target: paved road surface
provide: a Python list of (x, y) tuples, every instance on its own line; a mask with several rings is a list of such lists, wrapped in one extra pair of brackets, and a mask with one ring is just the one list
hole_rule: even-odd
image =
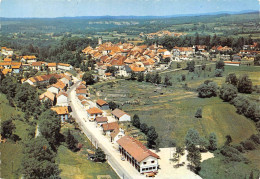
[(71, 108), (72, 108), (72, 116), (75, 118), (81, 129), (84, 133), (94, 145), (99, 147), (104, 151), (107, 156), (108, 160), (108, 162), (111, 166), (116, 172), (119, 176), (121, 178), (128, 179), (135, 178), (133, 179), (140, 178), (144, 178), (144, 176), (142, 175), (136, 170), (126, 161), (122, 161), (121, 158), (120, 154), (116, 148), (115, 149), (115, 145), (110, 142), (108, 137), (103, 135), (101, 129), (96, 127), (96, 124), (93, 122), (89, 122), (87, 118), (87, 114), (86, 111), (81, 105), (79, 101), (76, 96), (75, 89), (79, 84), (81, 82), (77, 81), (68, 91), (68, 96)]

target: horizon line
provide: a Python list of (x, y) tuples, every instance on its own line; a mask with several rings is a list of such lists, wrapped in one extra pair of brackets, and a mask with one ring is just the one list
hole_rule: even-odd
[(256, 10), (251, 9), (251, 10), (233, 11), (221, 11), (209, 12), (193, 14), (194, 13), (188, 14), (180, 14), (164, 15), (160, 16), (156, 15), (95, 15), (71, 16), (66, 16), (48, 17), (3, 17), (1, 16), (0, 18), (13, 19), (47, 19), (64, 18), (72, 18), (89, 17), (171, 17), (178, 16), (176, 17), (185, 16), (195, 16), (212, 15), (216, 15), (227, 14), (231, 15), (240, 14), (254, 13), (258, 12), (260, 15), (260, 10)]

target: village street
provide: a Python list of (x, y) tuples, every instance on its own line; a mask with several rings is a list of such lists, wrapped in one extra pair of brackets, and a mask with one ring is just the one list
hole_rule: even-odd
[[(108, 162), (121, 178), (129, 179), (133, 178), (135, 179), (144, 178), (146, 177), (142, 175), (136, 170), (131, 165), (131, 164), (126, 161), (122, 161), (121, 158), (119, 151), (115, 148), (115, 144), (111, 143), (108, 136), (104, 136), (101, 129), (96, 126), (95, 122), (90, 122), (87, 118), (87, 113), (83, 106), (82, 107), (76, 95), (75, 88), (79, 85), (79, 81), (68, 90), (68, 96), (70, 103), (71, 108), (72, 106), (72, 116), (75, 118), (81, 129), (89, 139), (90, 140), (92, 141), (93, 145), (100, 147), (105, 153), (107, 156)], [(93, 102), (92, 105), (94, 105)]]

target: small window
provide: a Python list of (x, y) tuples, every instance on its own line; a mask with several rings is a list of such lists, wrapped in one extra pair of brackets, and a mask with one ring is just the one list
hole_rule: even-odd
[(146, 163), (147, 162), (143, 162), (144, 166)]
[(156, 167), (153, 167), (154, 170)]
[(154, 161), (151, 161), (151, 163), (154, 163)]

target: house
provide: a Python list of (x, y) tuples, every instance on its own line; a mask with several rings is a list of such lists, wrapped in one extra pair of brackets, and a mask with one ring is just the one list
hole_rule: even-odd
[(57, 64), (57, 68), (58, 70), (69, 71), (73, 69), (73, 68), (70, 64), (60, 63)]
[(103, 131), (105, 134), (109, 134), (114, 131), (114, 130), (119, 128), (119, 126), (118, 122), (113, 122), (111, 123), (106, 123), (102, 125)]
[(18, 74), (18, 73), (22, 72), (22, 64), (19, 62), (12, 62), (12, 67), (11, 65), (12, 71), (12, 73)]
[(48, 75), (44, 75), (32, 77), (26, 80), (25, 82), (27, 82), (31, 85), (36, 85), (37, 83), (41, 84), (44, 83), (48, 83), (50, 78), (53, 77), (57, 78), (55, 79), (59, 79), (63, 76), (56, 74), (50, 74)]
[(111, 142), (116, 142), (121, 138), (124, 136), (125, 136), (124, 131), (124, 130), (120, 128), (118, 129), (119, 128), (115, 129), (110, 135), (111, 139)]
[(72, 78), (70, 76), (66, 75), (64, 75), (64, 77), (59, 80), (61, 81), (66, 85), (69, 87), (72, 85)]
[(120, 153), (135, 169), (141, 173), (156, 172), (157, 172), (158, 168), (158, 162), (159, 156), (148, 149), (139, 141), (129, 136), (125, 136), (121, 138), (116, 142), (119, 144), (119, 149)]
[(53, 93), (58, 94), (62, 89), (63, 91), (66, 85), (61, 81), (58, 81), (58, 82), (54, 84), (47, 88), (47, 91), (49, 91)]
[(224, 60), (224, 64), (230, 66), (240, 66), (241, 62), (225, 61)]
[(102, 115), (103, 113), (103, 111), (98, 108), (94, 107), (87, 110), (89, 120), (93, 120), (92, 121), (97, 117)]
[(13, 54), (13, 50), (10, 48), (5, 47), (1, 47), (1, 54), (6, 56), (10, 56), (8, 55), (12, 56)]
[(81, 103), (83, 107), (85, 107), (89, 105), (91, 105), (86, 101), (82, 101)]
[(77, 87), (76, 92), (77, 97), (78, 96), (83, 95), (81, 96), (87, 97), (87, 89), (80, 89), (82, 88), (78, 89)]
[(79, 95), (78, 98), (80, 101), (88, 100), (87, 99), (85, 96), (81, 95)]
[(32, 55), (28, 56), (23, 56), (21, 57), (21, 61), (22, 63), (31, 64), (34, 62), (38, 61), (37, 60), (35, 55)]
[(107, 117), (106, 117), (100, 116), (102, 117), (97, 117), (93, 120), (96, 121), (97, 124), (101, 125), (107, 123), (108, 121)]
[(117, 108), (111, 112), (112, 116), (116, 119), (120, 121), (131, 121), (131, 116), (123, 111)]
[(42, 66), (43, 62), (32, 62), (31, 67), (32, 65), (32, 69), (38, 69), (36, 70), (40, 71), (42, 70)]
[(108, 110), (109, 108), (109, 106), (107, 102), (103, 100), (99, 99), (96, 101), (96, 103), (97, 107), (101, 109), (102, 110)]
[(52, 107), (51, 110), (55, 111), (58, 115), (60, 118), (62, 123), (68, 120), (69, 115), (69, 111), (67, 105), (66, 107), (64, 106), (60, 107)]
[(59, 106), (68, 106), (68, 96), (66, 92), (60, 91), (56, 97), (57, 98), (57, 102), (56, 105)]
[(49, 91), (47, 91), (45, 92), (39, 96), (39, 100), (42, 102), (43, 102), (49, 99), (50, 100), (53, 102), (55, 98), (55, 95)]
[(48, 66), (48, 69), (52, 72), (57, 70), (57, 64), (55, 63), (48, 63), (47, 68)]

